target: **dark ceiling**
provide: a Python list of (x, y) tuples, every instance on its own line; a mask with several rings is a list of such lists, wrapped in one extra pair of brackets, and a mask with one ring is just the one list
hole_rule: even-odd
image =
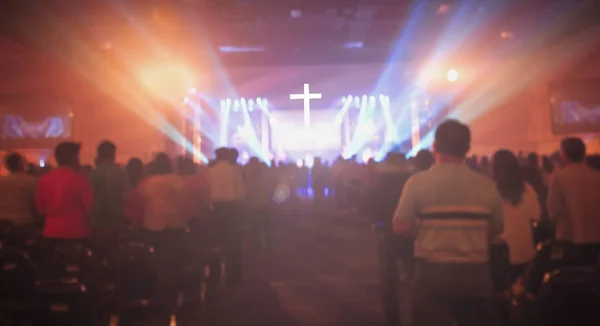
[(208, 52), (216, 53), (225, 65), (304, 63), (370, 62), (386, 60), (399, 36), (412, 24), (411, 37), (404, 45), (406, 51), (398, 60), (411, 60), (431, 49), (460, 13), (466, 22), (477, 17), (483, 22), (473, 35), (473, 42), (480, 47), (491, 47), (506, 41), (501, 36), (503, 32), (519, 36), (522, 26), (545, 26), (562, 15), (569, 14), (573, 16), (562, 29), (562, 37), (600, 20), (599, 0), (436, 0), (424, 1), (402, 0), (136, 0), (125, 1), (105, 0), (4, 0), (0, 2), (0, 34), (42, 51), (65, 56), (76, 55), (81, 47), (96, 49), (100, 53), (126, 51), (151, 56), (157, 43), (165, 46), (188, 57), (204, 57)]

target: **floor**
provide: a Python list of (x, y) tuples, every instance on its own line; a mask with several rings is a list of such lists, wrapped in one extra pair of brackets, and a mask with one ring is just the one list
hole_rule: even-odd
[(372, 325), (384, 325), (383, 321), (376, 258), (376, 243), (369, 222), (348, 214), (337, 215), (315, 216), (308, 202), (280, 212), (274, 221), (275, 237), (275, 252), (265, 253), (247, 250), (244, 257), (245, 283), (239, 287), (226, 289), (217, 307), (209, 317), (209, 325), (223, 326), (228, 325), (294, 325), (298, 326)]

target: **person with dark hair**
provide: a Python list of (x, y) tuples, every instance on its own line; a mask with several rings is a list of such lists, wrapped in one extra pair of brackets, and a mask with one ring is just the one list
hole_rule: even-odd
[(88, 173), (94, 192), (94, 206), (91, 218), (91, 225), (96, 233), (108, 235), (112, 234), (125, 225), (126, 221), (124, 214), (124, 199), (129, 187), (128, 175), (116, 162), (116, 144), (106, 140), (100, 143), (97, 148), (95, 162), (96, 168)]
[(547, 206), (549, 218), (556, 223), (556, 239), (570, 241), (575, 244), (580, 255), (579, 263), (587, 264), (596, 264), (600, 250), (600, 220), (598, 216), (600, 208), (600, 172), (594, 170), (585, 163), (586, 147), (582, 140), (578, 138), (565, 138), (561, 143), (561, 153), (565, 165), (563, 169), (556, 170), (550, 179)]
[(236, 162), (236, 151), (226, 148), (220, 148), (215, 151), (216, 159), (214, 165), (209, 168), (207, 176), (210, 189), (210, 199), (214, 215), (220, 227), (221, 239), (222, 244), (229, 249), (228, 266), (228, 272), (230, 273), (227, 278), (231, 283), (240, 283), (242, 280), (242, 271), (241, 252), (244, 222), (243, 213), (243, 204), (246, 194), (242, 168)]
[(136, 188), (129, 197), (128, 209), (130, 220), (135, 224), (150, 232), (160, 232), (165, 230), (180, 229), (184, 228), (191, 216), (187, 210), (187, 203), (184, 179), (174, 172), (171, 161), (166, 153), (160, 153), (155, 156), (153, 161), (148, 165), (147, 176)]
[(135, 157), (128, 160), (126, 165), (125, 170), (128, 175), (128, 179), (131, 187), (135, 187), (141, 182), (144, 177), (144, 169), (145, 169), (143, 161), (139, 158)]
[(436, 157), (436, 164), (430, 170), (413, 175), (406, 183), (393, 218), (393, 230), (398, 234), (408, 236), (415, 234), (414, 251), (417, 262), (413, 285), (413, 322), (415, 326), (430, 325), (452, 325), (454, 320), (460, 325), (492, 325), (494, 321), (490, 306), (493, 289), (489, 252), (491, 239), (501, 234), (503, 230), (502, 200), (494, 182), (489, 178), (470, 169), (464, 162), (470, 147), (471, 135), (469, 127), (455, 120), (447, 120), (439, 125), (435, 133), (433, 149)]
[(430, 150), (423, 149), (418, 152), (415, 157), (415, 167), (417, 171), (426, 171), (430, 169), (433, 165), (435, 163), (435, 159), (433, 154)]
[(504, 232), (499, 236), (508, 244), (510, 259), (511, 269), (510, 273), (511, 281), (515, 281), (525, 270), (526, 265), (531, 262), (535, 254), (533, 235), (531, 229), (531, 222), (535, 220), (539, 220), (541, 216), (541, 210), (537, 195), (532, 186), (526, 183), (521, 173), (520, 164), (517, 157), (511, 152), (507, 150), (499, 150), (493, 155), (492, 169), (492, 173), (499, 192), (503, 200), (504, 226)]
[(94, 200), (93, 190), (89, 180), (85, 175), (77, 171), (79, 167), (79, 160), (80, 144), (72, 142), (63, 142), (56, 146), (54, 156), (59, 168), (51, 170), (40, 179), (37, 187), (36, 198), (36, 206), (40, 215), (45, 216), (44, 237), (54, 239), (67, 239), (72, 240), (89, 238), (91, 234), (89, 222), (89, 215), (91, 214)]
[(35, 219), (35, 207), (34, 203), (36, 182), (35, 177), (25, 174), (25, 158), (19, 153), (13, 152), (6, 156), (5, 160), (5, 164), (10, 173), (9, 175), (0, 177), (0, 221), (10, 221), (14, 225), (19, 227), (31, 225)]

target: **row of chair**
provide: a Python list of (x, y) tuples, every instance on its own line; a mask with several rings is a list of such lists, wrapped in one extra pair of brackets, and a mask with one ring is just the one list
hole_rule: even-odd
[[(104, 247), (94, 251), (93, 243), (70, 241), (57, 242), (44, 240), (36, 230), (16, 230), (0, 226), (0, 324), (56, 325), (96, 325), (127, 324), (142, 312), (163, 312), (166, 326), (171, 315), (176, 315), (185, 307), (193, 306), (193, 310), (201, 313), (222, 281), (226, 265), (225, 250), (216, 246), (206, 246), (197, 248), (190, 253), (176, 252), (163, 252), (133, 230), (125, 230), (108, 242), (114, 244), (108, 249)], [(193, 242), (193, 235), (187, 233), (188, 238)], [(165, 256), (178, 258), (165, 260)]]

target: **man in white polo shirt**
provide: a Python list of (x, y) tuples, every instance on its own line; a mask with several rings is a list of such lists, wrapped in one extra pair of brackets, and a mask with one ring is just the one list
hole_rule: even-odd
[(395, 233), (415, 236), (415, 257), (418, 262), (414, 277), (413, 300), (413, 321), (415, 326), (436, 325), (452, 325), (455, 320), (460, 325), (493, 325), (494, 319), (488, 305), (493, 289), (489, 259), (489, 248), (491, 237), (499, 235), (503, 230), (502, 201), (493, 180), (471, 170), (463, 161), (470, 148), (470, 131), (467, 126), (455, 120), (447, 120), (438, 127), (435, 135), (434, 150), (437, 164), (427, 171), (413, 175), (406, 184), (393, 219), (393, 226)]

